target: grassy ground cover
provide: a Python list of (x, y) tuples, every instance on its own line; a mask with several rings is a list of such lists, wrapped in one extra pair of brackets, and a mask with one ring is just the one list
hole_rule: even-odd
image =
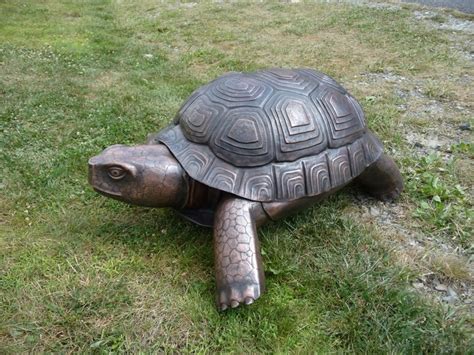
[[(274, 351), (381, 353), (468, 352), (472, 336), (471, 284), (473, 155), (472, 140), (473, 109), (472, 18), (440, 10), (428, 15), (414, 6), (353, 6), (341, 4), (166, 4), (156, 1), (8, 1), (0, 3), (0, 155), (2, 165), (0, 187), (0, 352), (145, 351), (253, 352)], [(211, 232), (179, 219), (170, 211), (129, 207), (96, 195), (87, 185), (87, 159), (112, 143), (141, 143), (148, 133), (164, 128), (183, 101), (198, 86), (227, 71), (245, 71), (274, 66), (318, 68), (343, 83), (362, 103), (370, 127), (384, 140), (387, 150), (396, 158), (406, 179), (406, 191), (397, 205), (377, 203), (350, 189), (307, 211), (260, 230), (269, 291), (253, 306), (218, 314), (213, 305), (214, 285)], [(457, 298), (441, 303), (440, 283), (457, 291)], [(468, 30), (453, 29), (452, 24), (465, 23)]]

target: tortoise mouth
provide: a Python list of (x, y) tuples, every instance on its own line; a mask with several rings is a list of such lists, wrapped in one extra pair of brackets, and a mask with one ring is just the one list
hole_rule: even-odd
[(119, 192), (109, 190), (99, 187), (92, 185), (93, 189), (97, 192), (108, 197), (117, 198), (121, 198), (122, 196), (123, 195)]

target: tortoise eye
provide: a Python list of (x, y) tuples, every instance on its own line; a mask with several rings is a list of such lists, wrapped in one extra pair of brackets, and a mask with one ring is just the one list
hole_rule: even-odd
[(113, 166), (108, 168), (108, 174), (111, 178), (115, 180), (119, 180), (126, 176), (126, 170), (121, 167), (117, 166)]

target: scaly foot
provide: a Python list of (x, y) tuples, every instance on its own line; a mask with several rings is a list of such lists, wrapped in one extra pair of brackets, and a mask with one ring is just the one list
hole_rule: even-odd
[(217, 305), (220, 311), (223, 311), (229, 308), (235, 308), (241, 305), (248, 305), (252, 304), (255, 300), (259, 298), (261, 294), (261, 289), (260, 285), (256, 284), (241, 282), (229, 283), (226, 287), (222, 287), (217, 290)]
[(234, 308), (242, 304), (251, 304), (260, 296), (264, 288), (264, 277), (256, 229), (256, 222), (252, 213), (254, 207), (260, 207), (259, 203), (249, 201), (233, 197), (229, 197), (222, 200), (217, 209), (215, 217), (214, 234), (214, 244), (217, 292), (217, 305), (220, 310), (224, 310), (230, 307)]

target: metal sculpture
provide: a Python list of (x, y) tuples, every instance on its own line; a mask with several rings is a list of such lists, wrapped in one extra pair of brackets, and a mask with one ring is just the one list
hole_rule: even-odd
[(152, 207), (173, 207), (186, 218), (198, 224), (214, 227), (214, 246), (217, 287), (217, 305), (220, 310), (254, 302), (264, 292), (264, 275), (257, 235), (257, 227), (269, 221), (278, 219), (313, 204), (354, 180), (370, 194), (381, 200), (396, 199), (403, 189), (403, 181), (398, 169), (392, 159), (383, 153), (382, 143), (367, 129), (363, 112), (357, 101), (333, 79), (323, 73), (308, 69), (272, 69), (249, 73), (229, 73), (196, 90), (179, 110), (173, 124), (149, 138), (146, 144), (135, 146), (113, 145), (89, 160), (89, 180), (95, 190), (104, 195), (133, 204)]

